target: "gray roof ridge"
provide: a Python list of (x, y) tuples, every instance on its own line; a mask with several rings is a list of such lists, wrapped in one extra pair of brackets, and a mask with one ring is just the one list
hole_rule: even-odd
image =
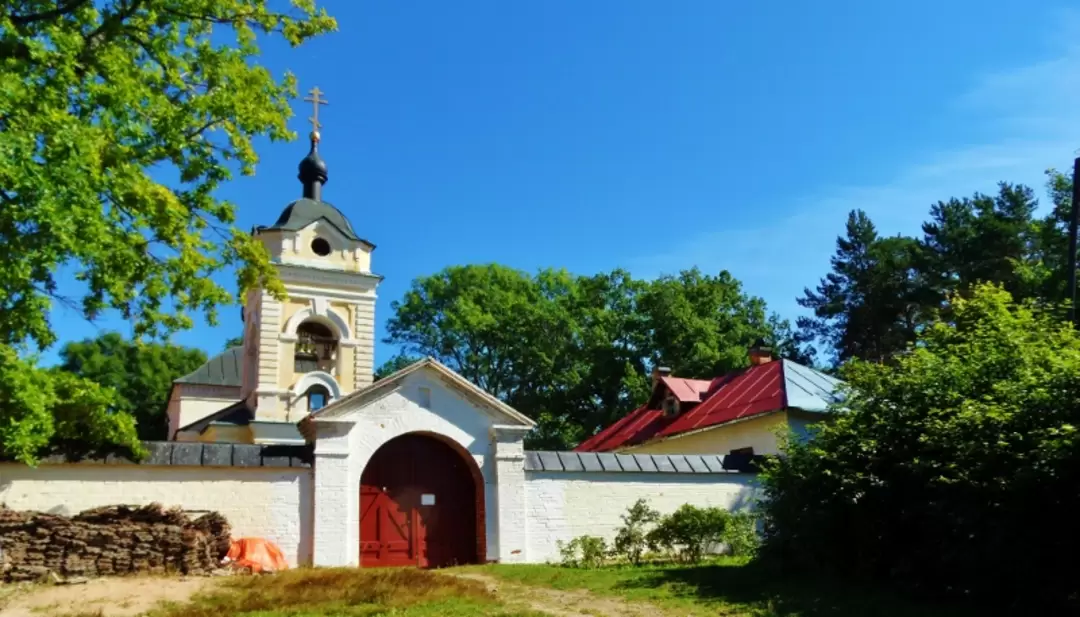
[[(220, 353), (210, 358), (192, 372), (173, 380), (173, 383), (235, 387), (242, 385), (242, 377), (239, 357), (243, 350), (243, 346), (235, 346), (226, 349)], [(230, 369), (226, 364), (227, 360), (233, 364)], [(218, 375), (213, 374), (216, 367)]]

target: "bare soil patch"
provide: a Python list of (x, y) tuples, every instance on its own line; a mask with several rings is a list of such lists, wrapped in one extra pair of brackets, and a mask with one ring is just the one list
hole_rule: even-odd
[(207, 577), (120, 577), (93, 579), (78, 585), (58, 585), (6, 586), (0, 587), (0, 613), (5, 617), (49, 617), (55, 615), (98, 613), (103, 617), (131, 617), (145, 612), (162, 603), (180, 603), (188, 601), (194, 595), (221, 580)]
[(654, 617), (667, 614), (665, 610), (645, 602), (632, 602), (618, 598), (599, 596), (583, 590), (560, 590), (536, 587), (513, 583), (480, 573), (472, 572), (453, 572), (451, 575), (484, 583), (496, 598), (507, 604), (521, 606), (557, 617)]

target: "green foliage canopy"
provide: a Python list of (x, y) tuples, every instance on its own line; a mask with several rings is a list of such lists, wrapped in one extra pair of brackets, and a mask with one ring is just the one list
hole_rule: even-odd
[(922, 237), (881, 237), (866, 213), (858, 209), (849, 214), (844, 235), (839, 237), (829, 272), (814, 289), (806, 288), (798, 303), (812, 310), (814, 315), (798, 319), (800, 341), (825, 344), (828, 354), (838, 365), (852, 358), (885, 362), (911, 345), (920, 329), (946, 315), (948, 297), (955, 293), (965, 294), (980, 281), (1000, 284), (1018, 300), (1033, 298), (1046, 305), (1063, 306), (1067, 276), (1067, 222), (1071, 204), (1071, 179), (1051, 169), (1047, 172), (1048, 190), (1053, 209), (1041, 218), (1036, 215), (1037, 201), (1031, 188), (1001, 182), (995, 195), (976, 193), (972, 197), (938, 202), (931, 207), (928, 220), (922, 225)]
[(666, 365), (682, 376), (708, 377), (747, 365), (747, 348), (759, 337), (775, 340), (790, 350), (788, 324), (768, 315), (762, 300), (745, 295), (739, 282), (726, 272), (711, 277), (695, 269), (643, 282), (620, 270), (593, 276), (576, 276), (560, 270), (542, 270), (533, 275), (498, 265), (454, 266), (415, 281), (402, 300), (393, 304), (394, 316), (387, 322), (388, 342), (400, 345), (406, 354), (431, 355), (538, 422), (539, 428), (530, 438), (530, 447), (568, 448), (633, 409), (647, 397), (651, 383), (649, 373), (653, 366)]
[[(234, 205), (215, 197), (215, 190), (235, 173), (252, 174), (257, 159), (251, 140), (260, 135), (276, 141), (293, 137), (285, 125), (296, 80), (288, 74), (278, 79), (256, 63), (260, 41), (277, 35), (293, 46), (336, 27), (334, 20), (308, 0), (293, 0), (288, 11), (273, 11), (264, 0), (14, 0), (0, 10), (0, 245), (11, 247), (0, 264), (0, 352), (8, 359), (30, 342), (45, 348), (56, 340), (47, 318), (53, 301), (61, 302), (91, 319), (112, 308), (130, 321), (139, 339), (189, 327), (196, 312), (214, 321), (217, 307), (236, 299), (209, 275), (235, 266), (241, 291), (259, 282), (276, 294), (284, 293), (261, 245), (234, 226)], [(56, 433), (46, 415), (59, 412), (59, 395), (76, 382), (89, 393), (91, 384), (37, 370), (32, 361), (5, 366), (3, 390), (10, 395), (0, 410), (0, 454), (27, 460)], [(61, 265), (72, 270), (85, 289), (77, 296), (59, 288), (55, 276)], [(108, 405), (96, 396), (78, 399), (80, 405), (103, 403), (85, 418), (97, 418)], [(35, 398), (16, 385), (29, 380), (50, 394)], [(106, 432), (115, 436), (119, 423)]]
[(380, 365), (375, 371), (373, 376), (375, 381), (380, 380), (398, 371), (403, 369), (420, 360), (421, 359), (417, 357), (399, 353), (394, 355), (391, 359)]
[(33, 464), (40, 452), (48, 448), (78, 454), (88, 453), (103, 445), (120, 446), (137, 455), (143, 451), (136, 437), (135, 420), (130, 414), (114, 412), (115, 392), (91, 381), (61, 370), (36, 368), (31, 362), (21, 357), (10, 346), (0, 346), (0, 417), (3, 421), (0, 431), (0, 457)]
[(112, 408), (116, 411), (127, 413), (135, 418), (139, 439), (158, 440), (167, 438), (167, 419), (164, 413), (173, 380), (195, 370), (207, 360), (203, 351), (169, 344), (136, 342), (127, 340), (118, 333), (108, 333), (93, 339), (69, 343), (61, 350), (61, 369), (105, 387), (114, 389), (117, 395)]
[(855, 360), (842, 372), (850, 387), (845, 412), (820, 428), (814, 440), (788, 443), (785, 457), (775, 460), (764, 478), (767, 549), (788, 563), (904, 582), (926, 591), (999, 599), (1021, 597), (1060, 602), (1079, 593), (1080, 570), (1068, 556), (1080, 549), (1080, 536), (1074, 532), (1080, 497), (1080, 335), (1033, 300), (1015, 303), (1005, 289), (984, 283), (951, 298), (948, 321), (936, 321), (918, 334), (915, 347), (889, 365)]

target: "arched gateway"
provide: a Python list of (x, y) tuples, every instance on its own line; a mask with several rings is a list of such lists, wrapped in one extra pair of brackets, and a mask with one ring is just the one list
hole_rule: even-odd
[(524, 435), (536, 425), (532, 421), (435, 360), (427, 357), (360, 390), (349, 393), (306, 416), (300, 423), (301, 433), (314, 444), (313, 541), (314, 565), (404, 566), (437, 567), (458, 563), (513, 562), (524, 561), (526, 502)]
[(483, 562), (486, 553), (483, 480), (474, 460), (457, 446), (434, 435), (411, 433), (392, 439), (378, 449), (365, 467), (361, 477), (360, 504), (360, 561), (362, 567), (412, 566), (437, 567)]

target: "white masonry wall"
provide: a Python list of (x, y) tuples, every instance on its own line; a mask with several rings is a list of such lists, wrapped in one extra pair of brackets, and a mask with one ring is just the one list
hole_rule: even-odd
[(639, 498), (645, 497), (651, 506), (666, 515), (686, 503), (701, 507), (721, 507), (732, 511), (751, 507), (758, 494), (752, 474), (721, 473), (717, 474), (576, 472), (524, 471), (527, 511), (527, 561), (534, 563), (559, 561), (558, 541), (566, 542), (581, 535), (600, 536), (611, 542), (622, 523), (621, 516)]
[(12, 509), (71, 515), (91, 508), (113, 505), (144, 505), (156, 502), (168, 507), (179, 506), (189, 512), (216, 511), (227, 517), (235, 537), (261, 537), (271, 540), (280, 547), (291, 565), (311, 563), (313, 515), (311, 469), (282, 467), (245, 468), (241, 467), (198, 467), (131, 465), (78, 464), (48, 464), (33, 468), (15, 464), (0, 464), (0, 503)]

